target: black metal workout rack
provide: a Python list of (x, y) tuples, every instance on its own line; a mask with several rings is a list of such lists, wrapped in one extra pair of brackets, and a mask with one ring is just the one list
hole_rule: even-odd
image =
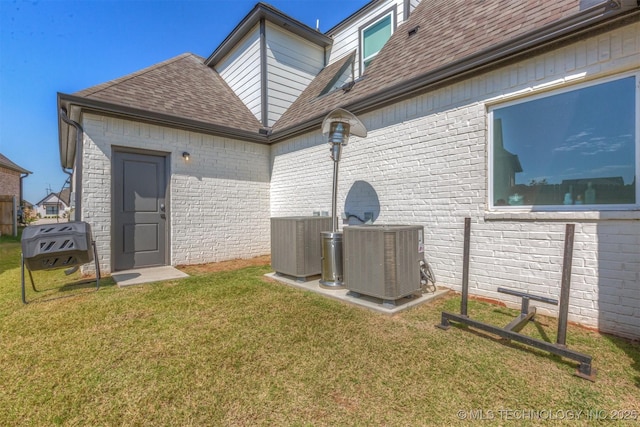
[[(451, 322), (461, 323), (499, 336), (505, 339), (514, 341), (580, 362), (575, 375), (594, 382), (596, 373), (592, 365), (592, 356), (571, 350), (566, 347), (566, 340), (572, 259), (575, 224), (566, 224), (564, 254), (560, 298), (559, 302), (555, 299), (534, 295), (505, 288), (498, 288), (498, 292), (514, 295), (522, 298), (520, 315), (503, 328), (472, 319), (467, 314), (469, 277), (470, 218), (465, 218), (462, 295), (460, 315), (442, 311), (441, 322), (438, 327), (445, 330), (449, 329)], [(559, 306), (557, 338), (555, 344), (530, 337), (518, 332), (535, 316), (536, 308), (529, 305), (530, 300), (538, 301)]]

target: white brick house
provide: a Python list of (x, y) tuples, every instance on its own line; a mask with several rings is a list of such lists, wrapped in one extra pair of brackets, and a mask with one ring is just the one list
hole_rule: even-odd
[[(496, 2), (374, 0), (323, 36), (269, 6), (260, 3), (207, 60), (186, 54), (140, 73), (71, 95), (59, 94), (62, 166), (74, 170), (77, 219), (91, 222), (104, 270), (118, 270), (114, 246), (129, 244), (115, 237), (114, 188), (118, 169), (112, 161), (122, 155), (125, 175), (127, 161), (139, 166), (138, 154), (161, 158), (167, 170), (162, 196), (166, 219), (166, 251), (161, 262), (174, 265), (250, 257), (270, 252), (269, 218), (330, 210), (332, 163), (319, 125), (330, 110), (341, 106), (358, 115), (368, 130), (367, 138), (352, 138), (341, 161), (338, 203), (339, 213), (375, 210), (375, 222), (424, 225), (428, 256), (441, 284), (460, 290), (464, 217), (472, 218), (470, 286), (473, 295), (516, 304), (516, 300), (495, 291), (500, 285), (554, 297), (559, 296), (565, 223), (576, 223), (569, 320), (628, 337), (640, 338), (640, 199), (637, 178), (640, 167), (640, 9), (635, 1), (610, 2), (567, 0), (542, 7), (524, 1), (506, 11)], [(518, 110), (556, 112), (553, 102), (598, 96), (605, 106), (573, 111), (576, 118), (563, 117), (566, 107), (551, 115), (582, 130), (563, 133), (546, 118), (546, 128), (524, 132)], [(367, 30), (376, 26), (391, 34), (383, 48), (370, 54)], [(616, 112), (615, 135), (588, 114), (598, 118)], [(249, 61), (255, 74), (245, 76), (237, 61)], [(523, 141), (541, 131), (534, 150)], [(288, 78), (292, 89), (274, 90)], [(306, 73), (290, 75), (287, 65)], [(598, 198), (586, 193), (594, 184)], [(610, 99), (598, 93), (621, 93)], [(528, 113), (530, 124), (538, 118)]]
[(64, 188), (63, 190), (57, 193), (55, 192), (51, 192), (38, 202), (35, 205), (36, 214), (41, 218), (52, 217), (65, 218), (69, 215), (70, 209), (70, 188)]

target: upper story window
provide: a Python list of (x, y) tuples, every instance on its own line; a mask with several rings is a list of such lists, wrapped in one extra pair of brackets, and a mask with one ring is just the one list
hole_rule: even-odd
[(394, 30), (395, 13), (395, 9), (387, 12), (382, 16), (377, 18), (371, 23), (365, 25), (360, 30), (361, 73), (368, 67), (391, 36)]
[(639, 74), (629, 74), (551, 92), (491, 108), (489, 112), (490, 134), (490, 198), (492, 207), (503, 209), (526, 206), (540, 210), (594, 210), (639, 208), (640, 202), (637, 179), (640, 161), (639, 114)]

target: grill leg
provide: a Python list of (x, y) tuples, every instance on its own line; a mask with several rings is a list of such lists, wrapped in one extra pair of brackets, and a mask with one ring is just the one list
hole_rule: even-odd
[(96, 271), (96, 290), (98, 290), (100, 286), (99, 283), (101, 276), (98, 257), (97, 253), (97, 249), (95, 241), (92, 241), (93, 250), (94, 254), (95, 267)]
[(25, 287), (25, 276), (24, 272), (25, 268), (24, 261), (24, 257), (21, 253), (21, 292), (22, 300), (23, 304), (27, 304), (26, 298)]
[(32, 275), (31, 271), (27, 269), (29, 276), (32, 288), (35, 292), (38, 292), (38, 290), (36, 289), (34, 281)]

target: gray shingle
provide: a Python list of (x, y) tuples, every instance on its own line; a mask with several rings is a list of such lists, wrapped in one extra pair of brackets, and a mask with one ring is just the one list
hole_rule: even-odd
[(33, 173), (19, 166), (2, 154), (0, 152), (0, 167), (1, 167), (15, 171), (21, 173), (30, 174)]
[[(475, 58), (496, 47), (536, 33), (544, 27), (575, 15), (580, 11), (581, 0), (530, 0), (526, 1), (504, 0), (423, 0), (412, 13), (407, 22), (399, 26), (363, 76), (349, 91), (339, 90), (320, 96), (323, 90), (351, 55), (325, 67), (273, 126), (272, 140), (277, 140), (318, 120), (335, 108), (366, 105), (366, 109), (376, 108), (368, 100), (397, 93), (402, 94), (405, 89), (402, 85), (434, 76), (451, 65)], [(128, 76), (81, 91), (74, 95), (127, 107), (251, 133), (259, 134), (261, 124), (229, 87), (215, 70), (205, 65), (203, 58), (190, 54), (184, 54)], [(408, 30), (418, 28), (414, 35), (409, 36)]]
[[(322, 88), (312, 83), (301, 95), (273, 127), (274, 134), (322, 116), (336, 108), (350, 105), (390, 89), (401, 83), (427, 75), (441, 68), (528, 33), (580, 11), (580, 0), (561, 0), (557, 1), (537, 0), (520, 1), (502, 0), (423, 0), (405, 23), (399, 26), (368, 69), (362, 79), (358, 81), (349, 92), (337, 91), (318, 98)], [(420, 27), (413, 36), (408, 36), (408, 30)]]
[(223, 80), (216, 71), (205, 65), (203, 58), (187, 53), (118, 79), (77, 92), (73, 95), (128, 107), (216, 125), (253, 131), (257, 134), (261, 126), (259, 122)]

